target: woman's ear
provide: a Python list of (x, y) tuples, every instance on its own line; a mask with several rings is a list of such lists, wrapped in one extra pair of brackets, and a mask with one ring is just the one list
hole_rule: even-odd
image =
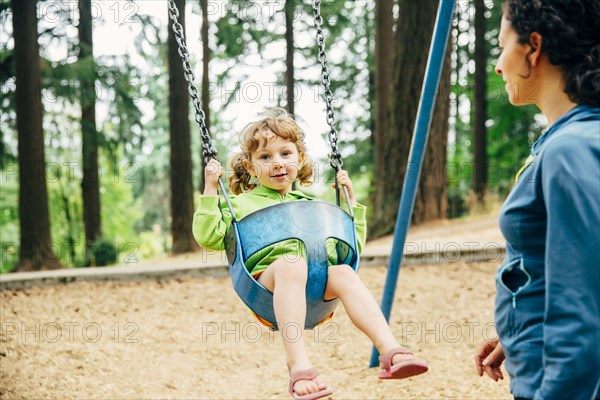
[(529, 60), (532, 66), (536, 66), (539, 62), (542, 54), (543, 38), (538, 32), (532, 32), (529, 39), (529, 44), (531, 47), (529, 54)]

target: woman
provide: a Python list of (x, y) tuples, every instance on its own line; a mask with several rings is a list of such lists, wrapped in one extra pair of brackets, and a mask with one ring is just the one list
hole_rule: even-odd
[(494, 380), (504, 379), (500, 368), (504, 360), (511, 380), (511, 392), (516, 399), (598, 399), (600, 383), (600, 0), (509, 0), (505, 5), (499, 36), (501, 52), (495, 71), (503, 77), (511, 105), (535, 104), (547, 118), (549, 128), (533, 145), (531, 155), (517, 175), (515, 184), (500, 212), (500, 227), (507, 242), (506, 258), (496, 275), (495, 318), (499, 339), (486, 342), (477, 351), (475, 362), (479, 376), (485, 373)]

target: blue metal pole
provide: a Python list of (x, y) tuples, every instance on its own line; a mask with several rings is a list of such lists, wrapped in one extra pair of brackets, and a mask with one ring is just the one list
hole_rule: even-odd
[[(394, 238), (383, 295), (381, 308), (385, 318), (389, 322), (392, 304), (394, 297), (401, 264), (403, 259), (403, 250), (413, 210), (420, 173), (431, 122), (434, 104), (438, 88), (455, 6), (455, 0), (440, 0), (424, 81), (421, 94), (421, 98), (417, 114), (407, 169), (394, 234)], [(374, 367), (379, 365), (377, 350), (374, 346), (370, 362), (370, 367)]]

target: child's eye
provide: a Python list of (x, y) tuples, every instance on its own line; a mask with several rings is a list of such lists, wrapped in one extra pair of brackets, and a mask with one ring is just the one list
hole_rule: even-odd
[(264, 154), (259, 157), (261, 160), (268, 160), (269, 158), (270, 157), (266, 154)]
[(292, 154), (291, 153), (290, 151), (285, 151), (281, 154), (285, 157), (286, 157)]

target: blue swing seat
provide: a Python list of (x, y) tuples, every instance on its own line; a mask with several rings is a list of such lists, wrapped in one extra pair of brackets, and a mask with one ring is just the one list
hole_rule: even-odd
[(327, 281), (328, 259), (326, 240), (331, 238), (337, 240), (338, 264), (346, 264), (357, 270), (359, 262), (358, 248), (353, 218), (343, 209), (335, 205), (319, 201), (295, 201), (266, 207), (251, 214), (238, 221), (233, 220), (226, 239), (226, 246), (230, 272), (234, 288), (241, 299), (256, 315), (272, 324), (274, 330), (278, 330), (273, 307), (273, 294), (257, 282), (251, 275), (245, 265), (246, 260), (252, 255), (264, 248), (289, 239), (297, 239), (304, 243), (307, 258), (308, 274), (306, 289), (307, 311), (305, 329), (312, 329), (331, 315), (339, 303), (339, 299), (323, 300)]

